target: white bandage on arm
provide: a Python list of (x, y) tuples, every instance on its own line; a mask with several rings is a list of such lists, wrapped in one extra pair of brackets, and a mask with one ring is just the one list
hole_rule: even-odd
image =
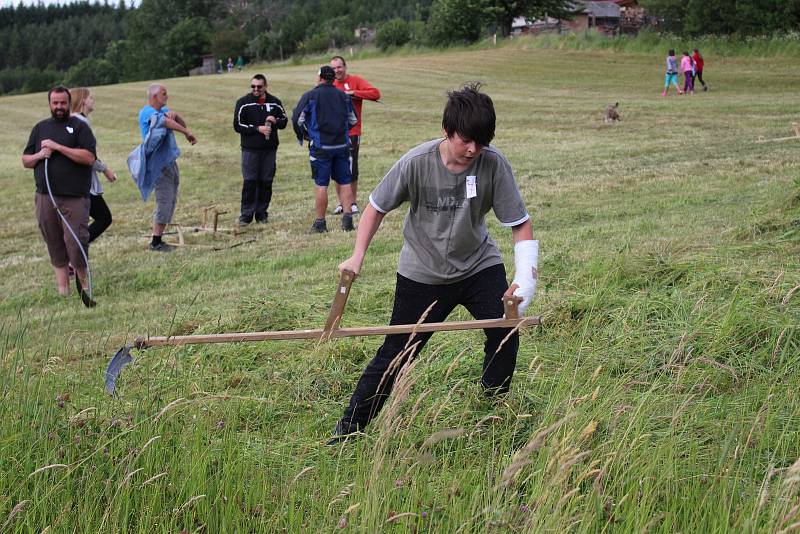
[(515, 275), (511, 285), (517, 284), (518, 288), (514, 291), (514, 295), (524, 298), (518, 308), (521, 315), (525, 311), (532, 299), (536, 289), (538, 274), (537, 268), (538, 262), (539, 240), (525, 240), (516, 242), (514, 247), (515, 261)]

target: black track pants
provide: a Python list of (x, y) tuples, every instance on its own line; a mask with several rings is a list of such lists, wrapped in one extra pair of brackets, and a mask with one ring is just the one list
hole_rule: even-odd
[[(504, 266), (500, 264), (488, 268), (460, 282), (444, 285), (431, 285), (418, 283), (398, 274), (391, 325), (416, 323), (431, 303), (436, 303), (424, 322), (443, 322), (457, 305), (463, 305), (475, 319), (497, 319), (503, 316), (504, 310), (501, 298), (508, 287)], [(404, 361), (392, 362), (409, 345), (418, 344), (413, 353), (406, 354), (403, 358), (415, 357), (422, 349), (433, 333), (420, 333), (409, 343), (409, 334), (387, 335), (383, 344), (363, 372), (342, 418), (343, 430), (348, 431), (363, 429), (380, 410), (390, 394), (397, 375)], [(513, 333), (498, 351), (498, 347), (511, 330), (506, 328), (485, 329), (484, 359), (481, 384), (491, 392), (504, 393), (508, 390), (515, 367), (519, 343), (517, 332)]]

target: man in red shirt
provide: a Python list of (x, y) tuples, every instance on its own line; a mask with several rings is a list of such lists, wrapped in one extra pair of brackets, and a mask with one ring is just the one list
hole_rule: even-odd
[[(352, 101), (357, 120), (356, 124), (349, 130), (352, 183), (352, 194), (353, 202), (351, 208), (353, 215), (359, 211), (356, 201), (357, 197), (358, 163), (358, 157), (362, 125), (362, 105), (364, 100), (378, 101), (381, 96), (380, 91), (362, 78), (348, 73), (345, 59), (341, 56), (334, 56), (329, 62), (335, 73), (334, 86), (340, 90), (351, 96)], [(339, 183), (336, 184), (337, 194), (340, 201), (334, 211), (335, 215), (342, 213), (341, 196), (339, 192)]]

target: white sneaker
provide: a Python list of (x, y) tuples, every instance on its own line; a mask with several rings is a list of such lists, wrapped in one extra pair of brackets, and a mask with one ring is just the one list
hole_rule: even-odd
[(352, 203), (351, 206), (351, 212), (352, 214), (356, 214), (359, 213), (359, 209), (356, 203)]
[(338, 215), (343, 213), (343, 206), (340, 204), (336, 206), (337, 207), (333, 210), (333, 214)]

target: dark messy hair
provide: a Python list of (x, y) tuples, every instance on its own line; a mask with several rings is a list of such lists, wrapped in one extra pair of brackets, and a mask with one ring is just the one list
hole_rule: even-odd
[(668, 54), (670, 56), (674, 56), (675, 54), (675, 53), (674, 49), (669, 49)]
[(48, 91), (48, 105), (50, 102), (50, 98), (53, 93), (66, 93), (68, 97), (68, 104), (71, 105), (71, 95), (68, 89), (63, 86), (59, 85), (52, 88)]
[(442, 125), (444, 130), (449, 138), (456, 134), (468, 141), (473, 141), (482, 146), (488, 146), (494, 137), (496, 124), (496, 116), (492, 100), (489, 96), (479, 91), (482, 84), (478, 82), (471, 82), (464, 85), (458, 90), (448, 91), (448, 100), (443, 113)]
[(250, 79), (257, 79), (261, 81), (265, 84), (267, 83), (266, 77), (262, 74), (256, 74)]

